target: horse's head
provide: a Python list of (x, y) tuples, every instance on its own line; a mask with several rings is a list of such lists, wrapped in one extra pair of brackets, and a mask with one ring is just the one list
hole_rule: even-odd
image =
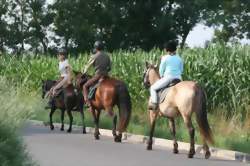
[(143, 74), (143, 82), (145, 87), (148, 88), (156, 81), (159, 79), (159, 75), (157, 71), (157, 65), (150, 64), (149, 62), (146, 62), (146, 67)]
[(53, 87), (56, 82), (57, 81), (51, 80), (42, 80), (42, 98), (44, 98), (47, 92)]
[(82, 89), (82, 86), (87, 82), (90, 77), (90, 76), (84, 73), (83, 75), (82, 73), (77, 71), (73, 71), (75, 75), (76, 83), (76, 88), (78, 89)]

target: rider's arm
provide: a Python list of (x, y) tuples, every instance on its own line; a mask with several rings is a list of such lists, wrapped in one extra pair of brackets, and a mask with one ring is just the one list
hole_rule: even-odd
[(181, 73), (183, 73), (183, 69), (184, 65), (182, 58), (181, 60), (180, 67)]
[(91, 57), (88, 62), (84, 69), (84, 72), (82, 73), (86, 73), (93, 63), (94, 63), (95, 59), (92, 57)]
[(164, 58), (162, 57), (160, 65), (159, 70), (160, 77), (163, 77), (165, 70), (166, 67), (164, 66), (166, 65), (165, 62)]

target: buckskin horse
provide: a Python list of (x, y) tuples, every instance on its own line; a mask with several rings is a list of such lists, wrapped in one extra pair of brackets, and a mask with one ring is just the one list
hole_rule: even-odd
[[(50, 119), (50, 129), (53, 130), (54, 128), (52, 117), (53, 117), (53, 114), (57, 108), (61, 110), (61, 131), (65, 130), (64, 129), (64, 115), (65, 111), (66, 111), (69, 117), (70, 123), (67, 132), (71, 132), (72, 130), (72, 124), (73, 120), (72, 111), (80, 111), (82, 121), (83, 129), (82, 131), (84, 135), (86, 132), (84, 120), (84, 115), (83, 108), (84, 104), (83, 99), (83, 94), (82, 96), (81, 92), (76, 92), (74, 86), (71, 84), (64, 88), (63, 88), (62, 92), (57, 96), (53, 98), (54, 101), (52, 105), (51, 110), (49, 115)], [(56, 81), (54, 80), (43, 80), (42, 83), (42, 98), (44, 98), (47, 93), (56, 83)]]
[[(147, 150), (152, 150), (152, 145), (153, 141), (152, 139), (154, 131), (156, 119), (158, 115), (169, 118), (169, 124), (171, 132), (173, 136), (173, 147), (174, 145), (173, 153), (178, 153), (178, 146), (175, 134), (176, 134), (175, 127), (175, 118), (180, 115), (183, 119), (185, 124), (188, 129), (190, 137), (190, 150), (188, 156), (191, 159), (195, 153), (195, 143), (194, 139), (195, 131), (191, 119), (192, 113), (196, 113), (196, 119), (200, 130), (201, 136), (203, 143), (203, 149), (205, 152), (205, 158), (207, 159), (211, 156), (207, 142), (214, 144), (213, 143), (213, 138), (211, 130), (209, 126), (207, 118), (206, 105), (206, 97), (204, 92), (202, 88), (196, 83), (192, 81), (181, 81), (181, 82), (169, 88), (169, 90), (163, 102), (161, 103), (156, 111), (149, 110), (150, 124), (150, 134), (147, 146)], [(148, 88), (158, 80), (160, 79), (159, 74), (155, 66), (146, 62), (146, 69), (144, 73), (144, 85)]]
[[(112, 133), (114, 137), (114, 141), (117, 142), (121, 142), (122, 134), (126, 129), (129, 123), (130, 118), (131, 114), (131, 99), (127, 88), (124, 82), (108, 77), (106, 77), (101, 79), (103, 81), (99, 81), (99, 84), (94, 95), (94, 100), (93, 98), (90, 102), (90, 112), (92, 113), (95, 125), (95, 130), (94, 135), (95, 139), (99, 139), (99, 119), (101, 111), (102, 110), (108, 111), (106, 112), (113, 117), (113, 128)], [(84, 85), (90, 77), (89, 75), (80, 73), (81, 72), (74, 71), (74, 72), (76, 76), (76, 87), (80, 88), (82, 91)], [(118, 129), (116, 129), (117, 116), (113, 114), (113, 106), (117, 106), (119, 110), (119, 120)], [(118, 135), (117, 133), (118, 130)]]

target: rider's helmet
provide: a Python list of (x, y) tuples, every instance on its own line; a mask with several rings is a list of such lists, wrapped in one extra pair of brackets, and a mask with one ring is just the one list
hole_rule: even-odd
[(103, 50), (104, 49), (104, 45), (103, 42), (98, 40), (99, 41), (95, 41), (94, 45), (94, 49), (97, 50)]

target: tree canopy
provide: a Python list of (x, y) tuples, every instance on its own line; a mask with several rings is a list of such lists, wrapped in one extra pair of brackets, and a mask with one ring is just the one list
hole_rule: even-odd
[(214, 0), (101, 0), (54, 0), (53, 4), (49, 4), (44, 0), (0, 0), (0, 52), (8, 50), (18, 54), (26, 50), (37, 53), (41, 52), (46, 53), (61, 46), (74, 53), (89, 51), (92, 47), (94, 40), (100, 40), (104, 41), (108, 50), (125, 49), (133, 49), (140, 48), (147, 51), (155, 47), (162, 47), (164, 42), (171, 40), (179, 40), (181, 48), (183, 47), (189, 33), (197, 23), (203, 22), (210, 26), (218, 27), (215, 34), (215, 40), (221, 40), (225, 42), (235, 39), (250, 38), (250, 20), (250, 0), (224, 0), (220, 1)]

